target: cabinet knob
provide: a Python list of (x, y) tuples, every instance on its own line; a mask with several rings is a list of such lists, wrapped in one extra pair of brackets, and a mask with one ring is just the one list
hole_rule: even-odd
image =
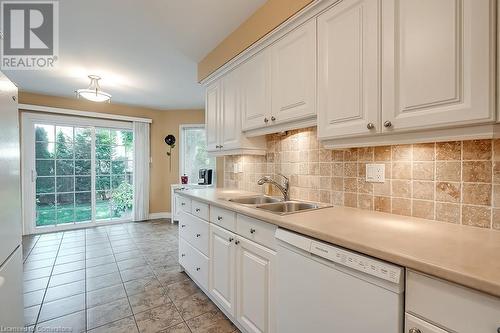
[(198, 238), (201, 237), (201, 234), (196, 234), (197, 239)]
[(421, 331), (417, 328), (411, 328), (409, 331), (409, 333), (421, 333)]
[(375, 128), (375, 125), (372, 123), (368, 123), (367, 125), (367, 129), (369, 129), (370, 130)]
[(219, 145), (216, 145), (215, 148), (218, 149), (219, 147)]
[(237, 245), (241, 242), (238, 240), (236, 240), (235, 243)]
[(267, 123), (269, 122), (269, 120), (266, 116), (266, 118), (264, 118), (264, 122)]
[(201, 268), (200, 267), (196, 267), (196, 271), (200, 271)]
[(181, 257), (185, 257), (185, 256), (184, 252), (182, 255), (181, 253)]
[(251, 228), (250, 231), (251, 234), (253, 234), (257, 231), (255, 229)]
[(224, 218), (222, 216), (218, 216), (217, 219), (219, 221), (220, 221)]
[(185, 206), (186, 204), (187, 203), (183, 202), (182, 201), (181, 206)]
[(231, 242), (235, 239), (231, 237), (227, 240), (230, 242)]
[(200, 212), (200, 208), (196, 208), (195, 210), (196, 212)]
[(391, 121), (385, 121), (384, 123), (384, 127), (388, 128), (392, 127), (392, 125)]
[(271, 119), (271, 121), (275, 121), (276, 119), (276, 117), (272, 116)]
[(182, 229), (183, 228), (187, 226), (184, 224), (181, 225)]

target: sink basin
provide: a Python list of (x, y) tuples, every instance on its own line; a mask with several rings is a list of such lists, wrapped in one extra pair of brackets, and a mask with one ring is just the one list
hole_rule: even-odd
[(323, 207), (317, 204), (305, 202), (295, 201), (288, 201), (284, 202), (280, 202), (267, 204), (258, 205), (256, 208), (268, 211), (274, 213), (283, 215), (288, 214), (318, 209)]
[(255, 205), (271, 203), (279, 203), (281, 199), (267, 196), (254, 196), (250, 197), (246, 197), (229, 199), (230, 202), (249, 205)]

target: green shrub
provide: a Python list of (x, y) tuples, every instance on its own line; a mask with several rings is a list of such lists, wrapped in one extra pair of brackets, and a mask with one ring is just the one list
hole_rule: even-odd
[(117, 189), (112, 190), (112, 200), (114, 215), (119, 216), (124, 212), (128, 210), (132, 209), (133, 203), (133, 186), (126, 182), (122, 182)]

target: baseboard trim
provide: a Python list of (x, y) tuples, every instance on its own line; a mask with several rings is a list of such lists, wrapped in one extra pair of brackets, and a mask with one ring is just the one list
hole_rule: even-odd
[(156, 213), (150, 213), (149, 215), (149, 219), (158, 219), (167, 218), (171, 218), (171, 212), (160, 212)]

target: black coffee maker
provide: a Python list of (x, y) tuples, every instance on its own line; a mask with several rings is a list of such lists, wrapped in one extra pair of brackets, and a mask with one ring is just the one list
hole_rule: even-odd
[(212, 176), (213, 170), (211, 169), (200, 169), (199, 171), (199, 175), (198, 184), (201, 185), (211, 185), (212, 183)]

